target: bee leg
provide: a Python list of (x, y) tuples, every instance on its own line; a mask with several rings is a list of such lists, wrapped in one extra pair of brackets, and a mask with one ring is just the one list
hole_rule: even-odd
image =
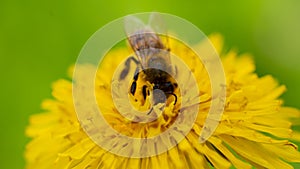
[[(131, 83), (130, 91), (132, 95), (134, 95), (136, 90), (137, 85), (136, 81), (138, 80), (139, 72), (139, 68), (137, 67), (134, 75), (132, 85)], [(143, 85), (143, 90), (145, 90), (144, 87)]]
[(133, 79), (135, 80), (133, 81), (137, 81), (138, 80), (139, 72), (139, 67), (137, 67), (135, 71)]
[(139, 63), (139, 61), (133, 56), (129, 57), (125, 62), (125, 66), (126, 66), (121, 73), (119, 77), (119, 80), (123, 80), (127, 75), (129, 71), (130, 67), (130, 62), (132, 61), (136, 64), (138, 65)]
[(137, 83), (136, 85), (136, 81), (133, 81), (130, 88), (130, 92), (133, 96), (135, 94)]
[(147, 86), (145, 84), (142, 89), (142, 92), (144, 100), (146, 100), (147, 94)]
[(177, 102), (177, 95), (173, 93), (166, 93), (172, 95), (175, 97), (175, 101), (173, 105), (175, 105)]

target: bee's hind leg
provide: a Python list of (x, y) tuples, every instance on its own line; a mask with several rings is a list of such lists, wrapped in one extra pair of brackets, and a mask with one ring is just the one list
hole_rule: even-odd
[(123, 80), (128, 74), (130, 67), (130, 62), (132, 62), (132, 61), (136, 64), (137, 64), (138, 66), (139, 62), (134, 56), (130, 56), (125, 62), (125, 67), (122, 71), (119, 77), (119, 80)]

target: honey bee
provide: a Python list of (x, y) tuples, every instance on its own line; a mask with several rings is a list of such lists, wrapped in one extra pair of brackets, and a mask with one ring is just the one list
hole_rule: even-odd
[(170, 49), (166, 47), (166, 45), (155, 31), (162, 28), (164, 23), (160, 15), (156, 13), (152, 13), (150, 16), (148, 25), (145, 25), (142, 21), (135, 17), (131, 16), (127, 16), (124, 21), (124, 26), (128, 41), (130, 46), (133, 50), (135, 52), (135, 56), (129, 57), (125, 62), (125, 67), (122, 71), (119, 77), (119, 80), (123, 80), (128, 74), (130, 67), (130, 63), (133, 62), (137, 65), (133, 79), (128, 92), (133, 96), (135, 95), (138, 87), (138, 79), (142, 73), (144, 79), (151, 84), (151, 89), (149, 89), (149, 85), (143, 85), (141, 88), (144, 101), (150, 95), (150, 91), (152, 91), (152, 107), (160, 103), (165, 103), (170, 96), (174, 96), (174, 106), (177, 101), (177, 96), (174, 92), (178, 85), (175, 81), (170, 74), (174, 74), (174, 68), (171, 63), (170, 54)]

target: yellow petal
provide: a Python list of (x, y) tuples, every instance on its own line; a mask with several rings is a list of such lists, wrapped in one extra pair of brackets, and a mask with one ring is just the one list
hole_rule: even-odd
[(209, 143), (210, 142), (224, 155), (225, 155), (228, 160), (238, 169), (248, 169), (252, 168), (250, 164), (246, 163), (243, 161), (234, 156), (227, 147), (223, 144), (221, 140), (216, 137), (212, 137), (209, 139)]
[(271, 168), (291, 168), (291, 166), (283, 161), (277, 157), (277, 155), (272, 152), (268, 151), (261, 145), (260, 144), (237, 137), (234, 137), (223, 135), (220, 137), (235, 151), (241, 156), (248, 160), (252, 161), (254, 163), (262, 167)]

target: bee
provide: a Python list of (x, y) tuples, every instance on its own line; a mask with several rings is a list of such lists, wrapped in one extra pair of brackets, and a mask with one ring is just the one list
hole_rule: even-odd
[[(152, 91), (152, 97), (151, 101), (152, 107), (160, 103), (165, 103), (168, 98), (172, 96), (174, 97), (174, 106), (177, 102), (177, 96), (174, 92), (178, 85), (171, 75), (174, 73), (174, 68), (171, 63), (170, 53), (170, 49), (166, 47), (159, 35), (154, 31), (161, 28), (164, 23), (161, 17), (156, 13), (152, 13), (149, 20), (149, 24), (145, 25), (142, 21), (135, 17), (131, 16), (127, 16), (124, 21), (124, 26), (128, 41), (130, 46), (133, 50), (135, 52), (135, 56), (129, 57), (125, 62), (125, 67), (122, 71), (119, 77), (119, 80), (123, 80), (128, 74), (130, 67), (130, 63), (133, 62), (137, 65), (133, 79), (128, 92), (133, 96), (135, 96), (138, 86), (138, 80), (142, 74), (145, 81), (149, 82), (151, 87), (145, 84), (141, 87), (142, 91), (143, 99), (146, 100), (146, 98), (150, 96), (150, 91)], [(152, 109), (147, 113), (150, 114)]]

